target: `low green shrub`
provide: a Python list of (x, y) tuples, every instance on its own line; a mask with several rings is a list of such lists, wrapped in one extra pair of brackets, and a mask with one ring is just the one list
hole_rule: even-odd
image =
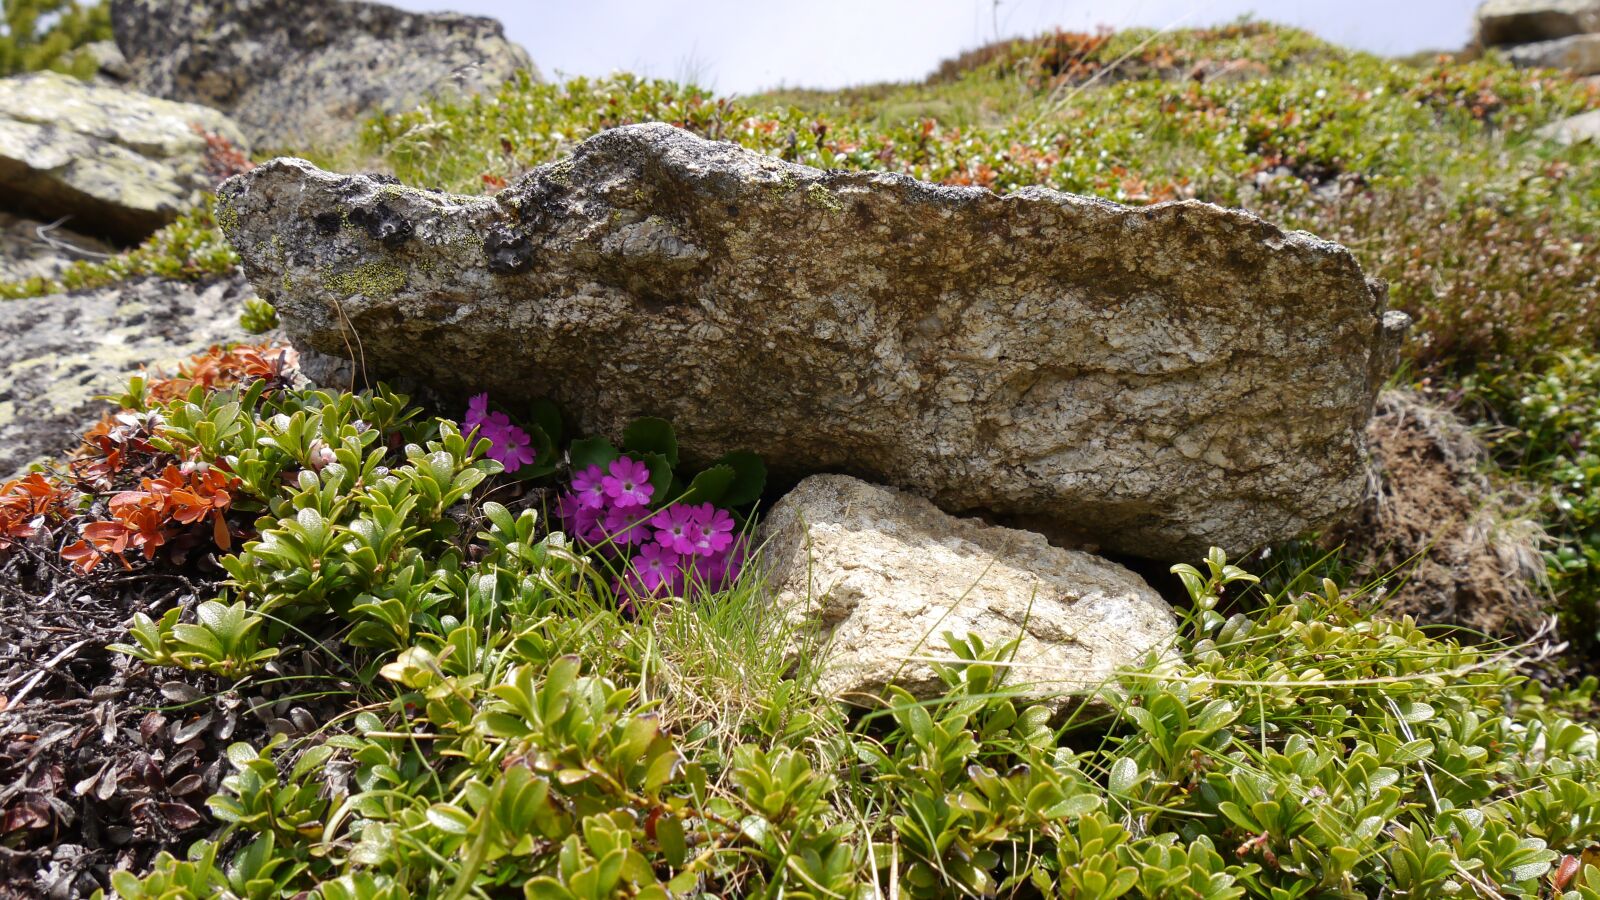
[(70, 265), (54, 278), (37, 276), (18, 281), (0, 282), (0, 300), (31, 298), (55, 293), (107, 286), (138, 277), (152, 276), (175, 280), (196, 281), (228, 275), (236, 271), (240, 258), (216, 226), (213, 213), (214, 199), (208, 194), (205, 202), (155, 233), (138, 247), (102, 261), (79, 261)]
[[(226, 595), (197, 609), (194, 622), (141, 622), (125, 651), (155, 665), (195, 665), (247, 685), (263, 648), (306, 648), (349, 685), (348, 712), (306, 738), (230, 749), (232, 773), (209, 803), (220, 828), (180, 858), (162, 855), (149, 872), (116, 875), (122, 897), (469, 897), (875, 896), (1242, 897), (1500, 895), (1600, 899), (1600, 871), (1581, 856), (1600, 834), (1600, 735), (1590, 724), (1596, 683), (1557, 693), (1518, 675), (1516, 653), (1466, 647), (1405, 621), (1370, 618), (1330, 581), (1314, 592), (1267, 595), (1220, 555), (1175, 570), (1191, 596), (1178, 641), (1103, 685), (1091, 703), (1058, 717), (1029, 697), (1011, 645), (945, 635), (944, 692), (926, 700), (892, 690), (882, 708), (854, 715), (812, 690), (815, 656), (790, 650), (806, 637), (780, 626), (755, 565), (720, 592), (687, 583), (683, 597), (618, 597), (603, 560), (545, 525), (533, 505), (514, 510), (481, 493), (499, 468), (449, 420), (428, 418), (392, 392), (268, 391), (248, 379), (235, 388), (190, 393), (148, 409), (163, 420), (153, 441), (234, 474), (240, 503), (258, 504), (257, 537), (223, 559)], [(1223, 615), (1243, 597), (1255, 612)]]
[(0, 73), (0, 77), (47, 69), (87, 78), (95, 73), (97, 67), (94, 58), (82, 50), (84, 44), (112, 38), (109, 5), (104, 3), (81, 3), (77, 0), (8, 0), (0, 10)]
[(1500, 427), (1487, 432), (1500, 461), (1535, 491), (1540, 517), (1553, 540), (1546, 553), (1551, 579), (1578, 650), (1586, 655), (1600, 648), (1600, 353), (1573, 349), (1521, 370), (1467, 383), (1468, 394), (1498, 411)]

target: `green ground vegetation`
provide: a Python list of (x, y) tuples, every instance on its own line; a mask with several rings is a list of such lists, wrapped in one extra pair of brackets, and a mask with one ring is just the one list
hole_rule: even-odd
[[(930, 634), (945, 689), (929, 699), (891, 691), (880, 708), (851, 713), (813, 690), (808, 640), (771, 609), (758, 565), (727, 590), (666, 601), (616, 595), (602, 559), (543, 529), (536, 507), (514, 511), (477, 493), (499, 470), (447, 420), (429, 419), (391, 392), (264, 391), (259, 383), (147, 405), (130, 392), (131, 416), (158, 417), (157, 443), (238, 473), (240, 494), (260, 509), (259, 536), (223, 559), (228, 590), (200, 605), (193, 623), (140, 615), (122, 651), (158, 668), (208, 672), (243, 690), (274, 658), (305, 652), (317, 661), (287, 686), (303, 696), (345, 696), (347, 712), (301, 738), (231, 746), (228, 776), (208, 803), (220, 830), (144, 873), (118, 873), (113, 884), (122, 898), (283, 897), (357, 898), (878, 897), (1239, 898), (1450, 896), (1600, 898), (1600, 866), (1585, 851), (1600, 838), (1600, 733), (1592, 726), (1595, 680), (1554, 692), (1520, 674), (1523, 652), (1463, 645), (1404, 620), (1375, 619), (1357, 591), (1326, 582), (1309, 592), (1268, 594), (1217, 550), (1199, 566), (1175, 568), (1190, 596), (1177, 641), (1098, 687), (1091, 702), (1057, 715), (1029, 698), (1011, 646)], [(1243, 599), (1249, 614), (1218, 611)]]
[(87, 78), (95, 72), (96, 64), (92, 57), (80, 51), (84, 44), (111, 38), (109, 5), (104, 2), (81, 3), (77, 0), (8, 0), (0, 6), (0, 76), (49, 69)]

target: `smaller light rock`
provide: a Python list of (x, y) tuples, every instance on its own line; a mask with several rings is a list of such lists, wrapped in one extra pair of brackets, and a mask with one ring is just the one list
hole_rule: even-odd
[(848, 702), (870, 703), (894, 683), (919, 696), (935, 696), (943, 685), (924, 657), (951, 658), (943, 633), (979, 636), (992, 647), (1022, 636), (1008, 679), (1058, 709), (1107, 681), (1117, 671), (1133, 666), (1152, 650), (1166, 651), (1176, 634), (1173, 611), (1139, 576), (1121, 566), (1090, 554), (1053, 547), (1040, 535), (950, 516), (920, 497), (838, 474), (809, 476), (770, 510), (758, 537), (774, 604), (796, 629), (797, 645), (817, 637), (823, 642), (819, 690)]
[(134, 78), (134, 73), (126, 58), (113, 40), (104, 40), (85, 44), (81, 51), (93, 58), (96, 67), (95, 83), (107, 86), (120, 86)]
[(0, 80), (0, 203), (6, 210), (49, 221), (69, 216), (72, 229), (131, 243), (139, 241), (192, 206), (225, 175), (211, 157), (206, 134), (217, 136), (243, 149), (244, 139), (237, 127), (223, 114), (202, 106), (167, 101), (118, 89), (92, 85), (59, 73), (41, 72)]
[(1588, 141), (1600, 140), (1600, 110), (1592, 110), (1553, 123), (1538, 130), (1537, 136), (1565, 145)]
[(1562, 38), (1525, 44), (1509, 48), (1505, 51), (1508, 59), (1518, 68), (1549, 68), (1565, 70), (1575, 75), (1590, 75), (1600, 73), (1600, 34), (1582, 34)]

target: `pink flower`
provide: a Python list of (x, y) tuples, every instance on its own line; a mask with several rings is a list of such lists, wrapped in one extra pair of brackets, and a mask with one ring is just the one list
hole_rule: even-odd
[(715, 508), (711, 503), (704, 503), (695, 509), (694, 521), (690, 534), (693, 552), (702, 556), (710, 556), (720, 553), (733, 543), (732, 533), (734, 522), (730, 514), (725, 510)]
[(464, 423), (468, 431), (482, 424), (488, 415), (488, 393), (481, 393), (470, 398), (467, 414)]
[(638, 582), (645, 592), (653, 593), (664, 587), (672, 588), (678, 573), (679, 555), (659, 545), (647, 543), (639, 552), (631, 562)]
[(484, 435), (493, 441), (499, 433), (515, 427), (507, 415), (502, 412), (491, 412), (481, 421)]
[(565, 495), (558, 501), (557, 512), (562, 521), (563, 528), (568, 534), (590, 543), (600, 543), (606, 538), (600, 521), (602, 514), (601, 510), (588, 506), (582, 502), (581, 497), (570, 493)]
[(513, 425), (508, 424), (491, 438), (492, 444), (487, 456), (502, 463), (506, 473), (514, 473), (524, 465), (533, 463), (536, 455), (531, 445), (531, 437), (523, 430)]
[(648, 504), (654, 489), (650, 482), (650, 471), (647, 465), (624, 456), (613, 461), (609, 467), (609, 474), (602, 481), (606, 495), (616, 507), (644, 506)]
[(616, 544), (632, 546), (647, 542), (650, 536), (648, 525), (650, 516), (642, 507), (614, 507), (607, 512), (604, 519), (604, 530)]
[(697, 583), (709, 591), (717, 591), (723, 588), (727, 570), (727, 561), (724, 555), (701, 556), (694, 556), (694, 566)]
[(650, 524), (656, 529), (654, 536), (656, 543), (681, 555), (688, 555), (694, 553), (693, 533), (696, 526), (695, 515), (692, 508), (677, 504), (672, 504), (656, 513)]
[(603, 481), (604, 473), (599, 465), (591, 465), (580, 471), (573, 474), (572, 488), (579, 503), (592, 509), (599, 509), (605, 506), (606, 493)]

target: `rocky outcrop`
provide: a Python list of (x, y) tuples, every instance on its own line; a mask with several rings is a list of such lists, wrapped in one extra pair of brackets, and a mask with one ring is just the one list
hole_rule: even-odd
[(1575, 35), (1600, 31), (1600, 0), (1485, 0), (1478, 8), (1476, 15), (1479, 42), (1487, 46), (1505, 46), (1553, 40)]
[(244, 137), (227, 117), (207, 107), (173, 102), (89, 84), (59, 73), (42, 72), (0, 80), (0, 208), (51, 222), (69, 216), (68, 228), (134, 243), (175, 218), (215, 185), (219, 177), (211, 154), (217, 138), (242, 148)]
[(0, 282), (21, 281), (36, 277), (52, 279), (76, 261), (101, 259), (114, 251), (110, 246), (93, 238), (78, 234), (54, 224), (23, 218), (0, 212)]
[(1478, 42), (1483, 46), (1501, 48), (1513, 64), (1520, 67), (1565, 69), (1579, 75), (1600, 73), (1600, 0), (1486, 0), (1477, 11)]
[(0, 382), (0, 481), (40, 458), (53, 458), (76, 445), (78, 437), (110, 407), (96, 397), (126, 390), (127, 377), (146, 365), (174, 372), (176, 363), (215, 344), (244, 337), (238, 326), (239, 309), (251, 291), (240, 277), (202, 285), (151, 279), (75, 293), (0, 303)]
[(775, 608), (794, 630), (794, 654), (818, 652), (818, 689), (853, 703), (870, 702), (894, 683), (921, 697), (940, 694), (941, 682), (925, 658), (952, 659), (944, 634), (978, 637), (994, 648), (1021, 637), (1006, 680), (1025, 685), (1059, 707), (1071, 694), (1094, 690), (1117, 671), (1133, 667), (1149, 653), (1169, 650), (1175, 634), (1173, 611), (1143, 580), (1123, 567), (1089, 554), (1052, 547), (1039, 535), (949, 516), (921, 498), (840, 475), (809, 477), (770, 509), (757, 538)]
[(1326, 524), (1358, 504), (1365, 479), (1363, 429), (1405, 323), (1343, 247), (1197, 201), (1133, 208), (1036, 188), (1001, 197), (983, 189), (933, 186), (892, 174), (818, 172), (657, 124), (616, 128), (581, 143), (571, 159), (542, 167), (493, 198), (468, 198), (406, 188), (380, 178), (329, 174), (301, 160), (276, 160), (222, 186), (219, 218), (251, 278), (302, 348), (348, 358), (357, 344), (368, 377), (406, 378), (461, 397), (481, 390), (509, 401), (544, 394), (565, 405), (586, 432), (614, 434), (640, 413), (669, 417), (691, 463), (742, 447), (760, 453), (781, 476), (838, 470), (913, 490), (951, 511), (988, 510), (1125, 553), (1183, 559), (1217, 545), (1239, 550)]
[(452, 14), (415, 14), (378, 4), (341, 0), (109, 0), (116, 40), (135, 72), (135, 85), (150, 94), (213, 106), (234, 116), (257, 145), (284, 148), (324, 147), (356, 137), (363, 120), (370, 114), (408, 109), (429, 96), (449, 92), (468, 94), (496, 88), (518, 70), (534, 71), (525, 51), (505, 38), (500, 24), (491, 19)]
[(1600, 110), (1593, 110), (1566, 118), (1539, 129), (1538, 136), (1562, 144), (1571, 144), (1587, 141), (1600, 140)]

